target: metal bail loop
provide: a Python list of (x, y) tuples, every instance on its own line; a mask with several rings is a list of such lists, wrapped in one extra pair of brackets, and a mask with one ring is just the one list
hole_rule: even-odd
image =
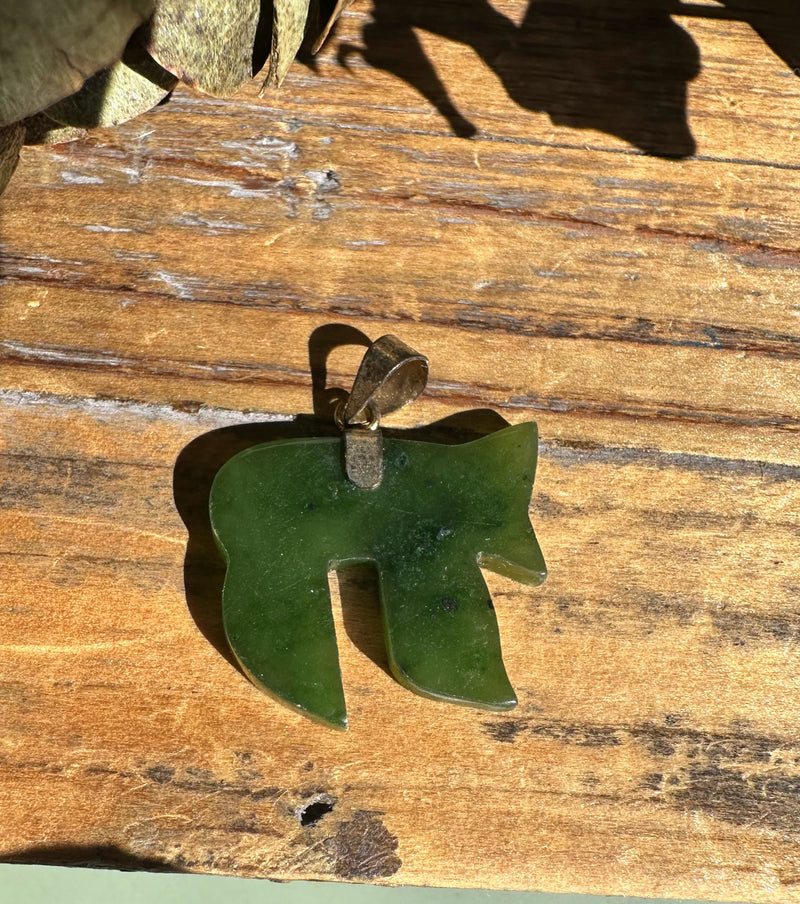
[(393, 335), (385, 335), (376, 340), (368, 349), (363, 358), (347, 401), (339, 406), (335, 414), (336, 423), (344, 432), (345, 469), (349, 480), (359, 488), (374, 489), (381, 484), (383, 473), (383, 442), (379, 426), (381, 417), (400, 408), (416, 399), (425, 388), (428, 375), (428, 359)]
[(400, 408), (416, 399), (425, 388), (428, 375), (428, 359), (393, 335), (383, 335), (369, 347), (362, 360), (344, 411), (345, 423), (352, 424), (360, 420), (369, 406), (381, 417)]

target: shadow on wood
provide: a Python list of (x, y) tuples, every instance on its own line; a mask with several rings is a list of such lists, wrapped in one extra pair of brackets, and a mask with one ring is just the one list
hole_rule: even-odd
[(165, 862), (157, 858), (136, 856), (116, 845), (98, 845), (38, 844), (16, 850), (0, 853), (0, 863), (51, 865), (132, 871), (165, 872), (185, 872), (178, 865)]
[(747, 22), (796, 75), (800, 75), (800, 5), (794, 0), (721, 0), (729, 17)]
[(700, 71), (699, 52), (692, 38), (671, 19), (672, 0), (619, 0), (615, 3), (572, 0), (565, 2), (531, 2), (519, 26), (484, 0), (472, 0), (459, 4), (418, 0), (399, 5), (391, 0), (376, 0), (373, 22), (363, 30), (364, 50), (344, 45), (338, 56), (345, 64), (354, 53), (362, 52), (367, 63), (402, 77), (438, 108), (456, 134), (466, 137), (476, 134), (477, 129), (456, 109), (414, 32), (417, 28), (468, 45), (496, 72), (512, 100), (523, 108), (548, 114), (554, 123), (581, 129), (594, 129), (615, 135), (651, 154), (667, 157), (687, 157), (696, 147), (686, 120), (686, 86)]
[(705, 3), (680, 3), (669, 0), (531, 0), (519, 26), (484, 0), (470, 0), (456, 5), (448, 0), (415, 0), (401, 5), (389, 0), (375, 0), (373, 22), (363, 30), (364, 48), (342, 45), (338, 59), (345, 64), (356, 54), (372, 66), (401, 77), (434, 105), (459, 137), (473, 137), (478, 128), (457, 109), (416, 35), (417, 28), (470, 46), (501, 80), (511, 99), (524, 109), (547, 113), (555, 125), (597, 130), (619, 137), (654, 157), (683, 158), (693, 154), (696, 146), (687, 119), (687, 86), (701, 70), (700, 52), (690, 35), (673, 20), (673, 16), (738, 19), (749, 23), (791, 69), (797, 70), (800, 60), (800, 7), (788, 0), (725, 0), (725, 9)]

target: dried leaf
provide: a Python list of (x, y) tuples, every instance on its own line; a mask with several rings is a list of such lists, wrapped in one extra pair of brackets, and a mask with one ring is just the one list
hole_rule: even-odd
[(253, 55), (260, 10), (260, 0), (160, 0), (150, 25), (148, 48), (153, 57), (166, 69), (183, 81), (208, 94), (219, 96), (231, 95), (252, 76)]
[(119, 58), (131, 34), (152, 12), (154, 0), (30, 0), (26, 3), (3, 0), (0, 4), (0, 125), (18, 121), (41, 110), (78, 90), (88, 77)]
[(279, 86), (283, 81), (303, 41), (309, 9), (309, 0), (273, 0), (273, 25), (272, 48), (269, 60), (269, 70), (264, 86), (270, 85)]
[(85, 129), (62, 126), (44, 113), (40, 113), (24, 120), (23, 124), (25, 128), (25, 137), (24, 144), (29, 145), (51, 145), (65, 143), (83, 138), (87, 133)]
[(336, 22), (345, 10), (352, 4), (353, 0), (337, 0), (336, 5), (324, 28), (312, 47), (312, 53), (316, 54), (319, 51), (329, 35)]
[(126, 49), (121, 61), (91, 77), (78, 92), (52, 106), (45, 111), (50, 118), (66, 126), (81, 128), (90, 128), (98, 126), (113, 126), (129, 120), (153, 108), (176, 86), (178, 80), (153, 60), (135, 36)]
[(0, 128), (0, 194), (4, 191), (19, 161), (19, 153), (24, 141), (25, 129), (21, 123), (16, 123)]

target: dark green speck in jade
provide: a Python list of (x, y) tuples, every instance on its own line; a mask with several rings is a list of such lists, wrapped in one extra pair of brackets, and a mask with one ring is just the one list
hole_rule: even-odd
[(543, 582), (547, 570), (527, 514), (537, 462), (537, 431), (535, 423), (523, 423), (469, 443), (455, 446), (384, 438), (384, 478), (378, 489), (358, 489), (346, 476), (340, 438), (282, 440), (252, 447), (227, 462), (215, 478), (210, 501), (211, 525), (228, 566), (223, 593), (223, 618), (229, 644), (252, 682), (305, 714), (339, 728), (347, 728), (347, 718), (327, 576), (339, 566), (370, 562), (377, 567), (386, 645), (391, 671), (400, 683), (423, 696), (499, 711), (512, 708), (518, 702), (503, 665), (496, 615), (480, 566), (533, 586)]

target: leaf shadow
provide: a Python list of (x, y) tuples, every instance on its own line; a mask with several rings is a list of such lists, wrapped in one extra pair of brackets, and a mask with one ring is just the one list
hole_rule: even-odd
[(753, 29), (796, 76), (800, 75), (800, 5), (794, 0), (721, 0), (727, 17), (748, 23)]
[(390, 0), (375, 0), (372, 20), (363, 28), (363, 46), (341, 44), (337, 58), (346, 66), (358, 55), (370, 66), (390, 72), (408, 83), (435, 107), (456, 135), (469, 138), (479, 134), (476, 125), (458, 108), (419, 41), (418, 32), (427, 32), (467, 46), (497, 75), (510, 99), (523, 109), (548, 115), (554, 124), (581, 130), (596, 130), (622, 139), (645, 153), (658, 157), (679, 159), (694, 155), (697, 146), (689, 125), (687, 111), (688, 84), (701, 73), (700, 52), (692, 36), (674, 20), (674, 16), (739, 20), (749, 23), (789, 66), (798, 72), (800, 44), (800, 5), (791, 0), (723, 0), (725, 8), (705, 3), (682, 3), (677, 0), (531, 0), (518, 24), (486, 0), (409, 0), (401, 5)]

